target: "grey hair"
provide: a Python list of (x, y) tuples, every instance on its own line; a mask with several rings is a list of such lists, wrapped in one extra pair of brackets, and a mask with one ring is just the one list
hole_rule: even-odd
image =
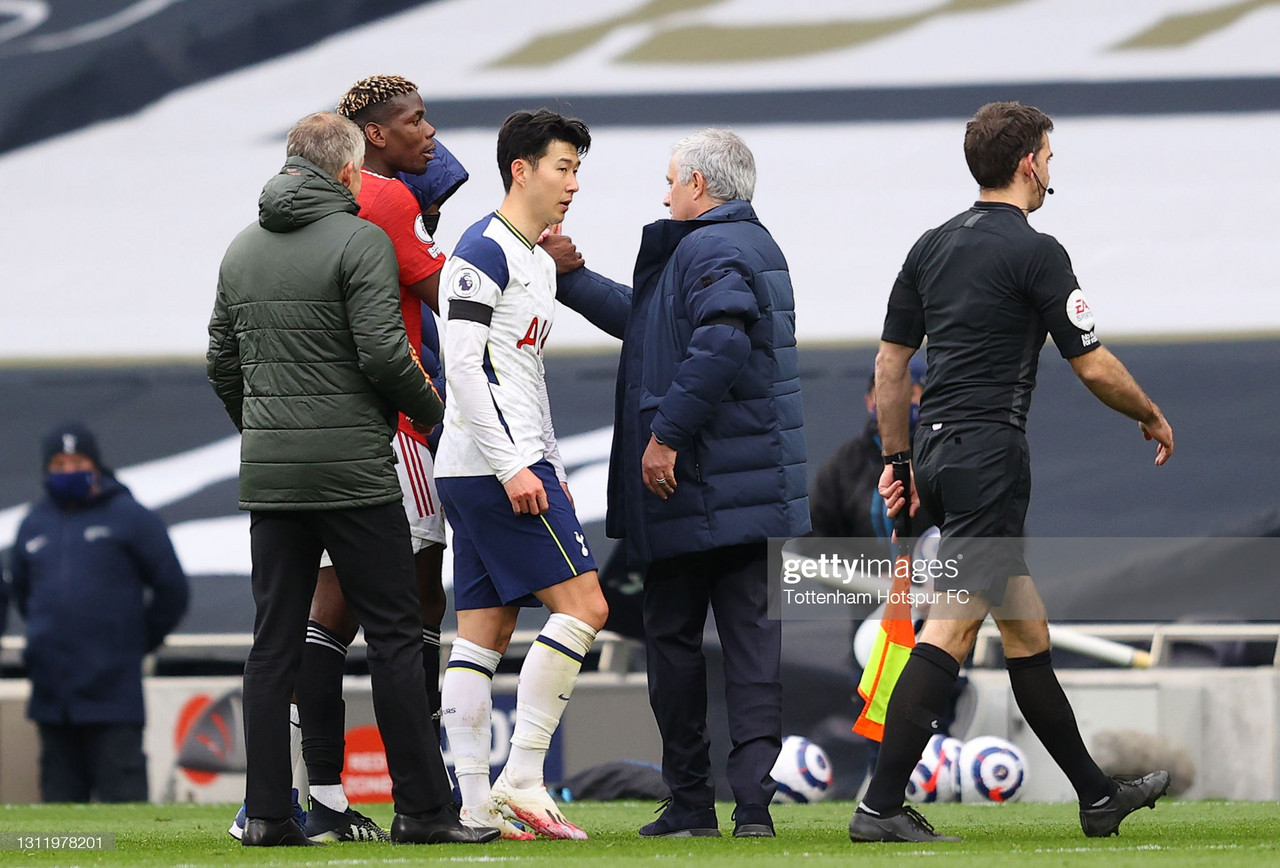
[(332, 112), (315, 112), (299, 120), (287, 134), (287, 156), (301, 156), (335, 179), (347, 163), (353, 163), (358, 170), (363, 164), (365, 145), (364, 133), (354, 122), (339, 114)]
[(753, 154), (742, 139), (730, 129), (707, 128), (679, 140), (673, 147), (678, 183), (687, 184), (696, 170), (706, 179), (708, 196), (722, 203), (734, 199), (750, 201), (754, 193), (756, 170)]

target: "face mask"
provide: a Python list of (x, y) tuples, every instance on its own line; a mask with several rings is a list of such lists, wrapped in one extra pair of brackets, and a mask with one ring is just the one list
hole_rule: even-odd
[(95, 471), (85, 471), (54, 473), (47, 473), (45, 480), (45, 487), (51, 497), (60, 504), (78, 503), (87, 499), (95, 481)]
[(427, 215), (427, 214), (422, 215), (422, 219), (424, 227), (429, 235), (433, 238), (437, 231), (440, 218), (440, 213)]

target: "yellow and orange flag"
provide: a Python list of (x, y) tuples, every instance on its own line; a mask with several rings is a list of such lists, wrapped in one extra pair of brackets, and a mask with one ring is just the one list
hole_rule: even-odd
[(915, 644), (915, 637), (909, 595), (912, 589), (909, 545), (904, 547), (895, 564), (891, 596), (885, 608), (877, 637), (858, 687), (858, 694), (866, 703), (853, 727), (853, 732), (878, 742), (883, 740), (885, 716), (890, 696)]

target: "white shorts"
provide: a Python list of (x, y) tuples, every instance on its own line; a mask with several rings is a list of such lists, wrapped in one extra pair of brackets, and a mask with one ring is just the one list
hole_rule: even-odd
[[(434, 478), (432, 457), (429, 448), (398, 430), (392, 442), (396, 458), (396, 469), (402, 492), (402, 501), (410, 529), (414, 554), (431, 545), (445, 545), (445, 521)], [(331, 567), (332, 562), (326, 550), (321, 554), (320, 568)]]

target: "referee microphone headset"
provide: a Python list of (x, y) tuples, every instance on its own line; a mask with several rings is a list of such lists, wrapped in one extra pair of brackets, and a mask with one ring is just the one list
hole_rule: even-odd
[[(1054, 193), (1054, 189), (1050, 187), (1046, 187), (1039, 177), (1035, 169), (1033, 164), (1031, 168), (1031, 172), (1037, 183), (1043, 192), (1053, 196)], [(1030, 155), (1034, 162), (1034, 153)]]

